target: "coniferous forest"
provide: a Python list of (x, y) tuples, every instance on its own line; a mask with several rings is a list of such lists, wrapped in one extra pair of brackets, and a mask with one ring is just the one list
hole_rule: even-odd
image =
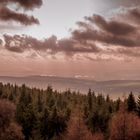
[(30, 88), (25, 85), (20, 86), (8, 84), (4, 84), (0, 83), (0, 140), (140, 140), (140, 96), (136, 97), (130, 92), (129, 96), (122, 99), (119, 98), (115, 100), (111, 99), (109, 95), (105, 96), (101, 94), (96, 93), (91, 89), (85, 94), (81, 94), (77, 92), (72, 92), (70, 89), (62, 92), (55, 91), (51, 86), (46, 87), (46, 90), (34, 88)]
[(0, 140), (140, 140), (140, 0), (0, 0)]

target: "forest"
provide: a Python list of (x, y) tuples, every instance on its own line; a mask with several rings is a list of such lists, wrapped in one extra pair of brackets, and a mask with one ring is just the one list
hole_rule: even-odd
[(140, 140), (140, 95), (137, 97), (130, 91), (129, 95), (125, 97), (116, 99), (111, 99), (109, 95), (105, 95), (97, 93), (90, 89), (84, 94), (77, 92), (72, 91), (69, 89), (65, 91), (59, 91), (55, 90), (50, 86), (46, 86), (46, 90), (42, 89), (34, 88), (29, 87), (24, 84), (21, 86), (13, 85), (8, 83), (6, 84), (0, 83), (0, 140)]

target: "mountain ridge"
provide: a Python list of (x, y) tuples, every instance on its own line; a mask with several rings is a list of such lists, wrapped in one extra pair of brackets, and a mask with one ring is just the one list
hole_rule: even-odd
[(0, 76), (0, 82), (7, 83), (15, 84), (20, 85), (25, 84), (30, 87), (33, 87), (46, 89), (48, 85), (52, 86), (53, 88), (57, 90), (62, 91), (69, 89), (70, 89), (73, 91), (78, 91), (85, 94), (86, 93), (88, 92), (89, 88), (90, 88), (96, 92), (97, 93), (109, 94), (114, 96), (115, 95), (121, 95), (130, 93), (132, 90), (135, 94), (139, 94), (140, 92), (140, 80), (112, 80), (100, 81), (84, 79), (72, 77), (49, 76), (31, 75), (29, 76), (20, 76), (22, 77), (16, 76)]

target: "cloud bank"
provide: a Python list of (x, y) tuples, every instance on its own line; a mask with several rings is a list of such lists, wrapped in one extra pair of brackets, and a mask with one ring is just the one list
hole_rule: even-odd
[(4, 46), (7, 50), (15, 52), (21, 53), (27, 50), (33, 50), (42, 52), (46, 51), (46, 53), (55, 54), (59, 52), (63, 52), (70, 55), (77, 53), (90, 53), (97, 52), (100, 50), (93, 44), (88, 46), (88, 44), (84, 44), (87, 46), (85, 46), (81, 43), (76, 40), (70, 39), (64, 39), (58, 40), (56, 36), (53, 36), (49, 38), (43, 40), (39, 40), (30, 36), (23, 35), (23, 36), (16, 35), (12, 36), (4, 34), (5, 45)]
[[(58, 53), (63, 53), (67, 56), (71, 56), (79, 54), (83, 56), (88, 59), (93, 60), (92, 56), (98, 56), (95, 58), (103, 57), (103, 58), (114, 55), (119, 57), (122, 56), (135, 57), (139, 57), (140, 51), (140, 12), (139, 7), (134, 7), (132, 8), (127, 8), (121, 9), (115, 14), (111, 18), (106, 18), (100, 15), (95, 14), (89, 17), (85, 17), (85, 20), (77, 22), (78, 28), (72, 31), (71, 36), (72, 37), (60, 39), (58, 40), (56, 36), (52, 36), (52, 37), (41, 40), (37, 39), (33, 37), (24, 35), (20, 36), (21, 35), (16, 35), (12, 36), (7, 34), (4, 35), (4, 48), (10, 51), (18, 53), (22, 53), (26, 51), (34, 51), (54, 55)], [(30, 24), (30, 22), (38, 23), (37, 19), (26, 17), (24, 15), (20, 15), (25, 17), (17, 20), (26, 25)], [(27, 9), (31, 9), (35, 7), (39, 6), (43, 3), (36, 0), (37, 4), (30, 5), (30, 0), (26, 4), (20, 3), (19, 4)], [(9, 19), (14, 17), (10, 16)], [(25, 18), (26, 20), (21, 21)]]

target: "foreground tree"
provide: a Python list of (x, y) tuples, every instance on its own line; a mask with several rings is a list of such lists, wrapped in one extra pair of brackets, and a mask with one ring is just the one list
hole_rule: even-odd
[(40, 123), (39, 128), (41, 135), (41, 136), (43, 140), (47, 140), (49, 136), (49, 132), (48, 134), (49, 130), (49, 125), (48, 127), (49, 121), (49, 113), (47, 109), (45, 109), (43, 114), (40, 119)]
[(4, 100), (0, 100), (0, 140), (23, 140), (23, 136), (22, 134), (21, 127), (14, 121), (15, 119), (15, 108), (14, 104), (11, 103), (11, 102)]
[(104, 138), (103, 133), (99, 132), (93, 133), (93, 135), (86, 125), (84, 121), (82, 116), (83, 116), (80, 108), (77, 108), (73, 111), (75, 112), (72, 112), (70, 119), (68, 123), (68, 127), (66, 132), (65, 135), (64, 135), (58, 140), (104, 140)]
[(25, 136), (25, 140), (29, 140), (30, 136), (31, 138), (33, 128), (35, 123), (36, 118), (35, 117), (32, 103), (32, 99), (30, 93), (27, 92), (27, 89), (24, 84), (23, 86), (22, 84), (21, 95), (19, 99), (19, 101), (17, 105), (16, 113), (16, 117), (18, 122), (22, 127), (22, 131)]
[(124, 110), (121, 110), (114, 114), (110, 123), (110, 136), (109, 140), (140, 140), (140, 120), (137, 115), (133, 114), (134, 113), (129, 113)]

